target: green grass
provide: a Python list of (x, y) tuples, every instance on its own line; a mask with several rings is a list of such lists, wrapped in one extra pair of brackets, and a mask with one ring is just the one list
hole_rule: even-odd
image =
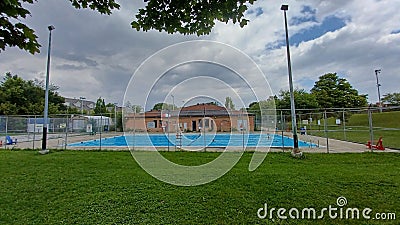
[[(373, 125), (374, 127), (395, 128), (396, 128), (400, 129), (400, 111), (396, 111), (394, 112), (372, 113)], [(368, 126), (368, 115), (366, 114), (356, 114), (351, 116), (349, 121), (348, 124), (350, 126)]]
[[(361, 143), (366, 143), (370, 138), (368, 116), (367, 114), (353, 114), (346, 123), (346, 132), (344, 133), (343, 129), (343, 125), (335, 125), (335, 118), (327, 118), (328, 130), (328, 137), (335, 139), (344, 140)], [(372, 117), (373, 121), (373, 133), (375, 142), (379, 137), (383, 137), (383, 143), (385, 147), (391, 148), (400, 149), (400, 112), (385, 112), (381, 113), (374, 113)], [(315, 125), (315, 124), (307, 126), (308, 134), (319, 136), (325, 136), (323, 123), (325, 121), (321, 120), (321, 126)]]
[[(252, 154), (246, 153), (235, 167), (223, 177), (211, 183), (194, 187), (179, 187), (160, 182), (141, 169), (128, 152), (61, 151), (42, 156), (32, 151), (0, 151), (0, 224), (381, 224), (373, 220), (316, 220), (262, 220), (257, 217), (257, 210), (267, 202), (270, 207), (299, 208), (314, 207), (319, 210), (330, 205), (335, 206), (338, 196), (345, 196), (348, 201), (348, 207), (372, 208), (374, 212), (395, 212), (399, 217), (400, 201), (400, 154), (381, 153), (349, 154), (307, 154), (305, 160), (295, 160), (285, 153), (270, 153), (260, 167), (255, 172), (248, 172), (248, 167)], [(216, 157), (216, 153), (168, 152), (163, 154), (177, 162), (183, 162), (187, 165), (198, 165)], [(383, 224), (400, 224), (398, 219)]]

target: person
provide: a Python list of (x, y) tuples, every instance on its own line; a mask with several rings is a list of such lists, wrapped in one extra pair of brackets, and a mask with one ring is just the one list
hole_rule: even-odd
[(306, 129), (307, 128), (303, 127), (301, 128), (300, 129), (300, 134), (302, 135), (306, 135)]

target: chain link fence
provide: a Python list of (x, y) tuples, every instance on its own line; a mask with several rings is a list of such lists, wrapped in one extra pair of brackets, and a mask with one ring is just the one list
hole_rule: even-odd
[[(99, 139), (109, 136), (116, 135), (117, 115), (113, 113), (106, 113), (108, 114), (95, 115), (91, 116), (83, 115), (62, 114), (60, 115), (49, 115), (47, 129), (48, 148), (57, 149), (68, 149), (68, 144), (90, 139)], [(0, 146), (7, 149), (12, 148), (35, 149), (40, 149), (42, 146), (44, 120), (43, 116), (29, 115), (8, 115), (6, 116), (0, 116)]]
[[(400, 117), (400, 107), (386, 107), (384, 108), (372, 107), (366, 108), (334, 109), (322, 109), (296, 110), (296, 116), (299, 138), (307, 140), (307, 135), (312, 136), (322, 137), (326, 139), (323, 143), (319, 143), (329, 149), (329, 140), (334, 139), (363, 144), (367, 144), (371, 140), (371, 144), (377, 146), (380, 139), (385, 148), (400, 149)], [(282, 131), (291, 132), (291, 121), (290, 110), (277, 110), (277, 130)]]
[[(328, 152), (330, 140), (334, 139), (357, 143), (366, 144), (371, 140), (371, 145), (379, 145), (378, 141), (382, 139), (382, 144), (385, 148), (400, 149), (400, 107), (394, 107), (376, 108), (371, 107), (367, 108), (335, 109), (311, 109), (307, 110), (303, 109), (296, 110), (297, 130), (300, 139), (306, 141), (310, 141), (312, 137), (321, 137), (316, 145), (326, 147)], [(87, 140), (99, 140), (98, 149), (104, 147), (101, 142), (102, 138), (122, 135), (121, 115), (113, 113), (91, 116), (81, 115), (74, 115), (66, 114), (49, 116), (48, 133), (48, 148), (57, 149), (68, 149), (70, 143), (78, 143)], [(43, 116), (37, 116), (27, 115), (23, 116), (20, 115), (16, 116), (0, 116), (0, 144), (2, 148), (10, 148), (41, 149), (43, 125)], [(292, 132), (290, 109), (281, 110), (277, 109), (274, 115), (263, 115), (271, 118), (261, 118), (261, 114), (256, 112), (247, 112), (255, 116), (250, 117), (255, 121), (249, 121), (255, 132), (262, 130), (274, 131), (278, 134), (290, 136)], [(190, 128), (195, 127), (191, 122), (186, 125)], [(184, 122), (178, 125), (185, 129)], [(268, 124), (262, 124), (262, 121), (268, 121)], [(135, 132), (139, 127), (136, 123)], [(15, 145), (9, 141), (18, 143)], [(234, 129), (233, 124), (231, 129)]]

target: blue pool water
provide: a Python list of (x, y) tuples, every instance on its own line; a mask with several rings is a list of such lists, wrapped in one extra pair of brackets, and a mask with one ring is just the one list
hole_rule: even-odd
[[(188, 147), (201, 147), (205, 146), (210, 147), (240, 147), (244, 145), (246, 147), (254, 147), (258, 146), (263, 147), (293, 147), (293, 139), (285, 136), (270, 134), (244, 134), (246, 135), (238, 134), (214, 134), (216, 135), (208, 134), (204, 135), (198, 134), (184, 134), (180, 140), (176, 138), (175, 134), (169, 134), (169, 138), (167, 134), (148, 134), (150, 135), (136, 134), (138, 135), (118, 136), (101, 139), (101, 145), (107, 147), (125, 147), (127, 146), (144, 147), (152, 146), (157, 147), (177, 146)], [(100, 141), (99, 139), (93, 140), (69, 144), (69, 146), (76, 147), (93, 147), (100, 146)], [(315, 147), (315, 144), (310, 143), (299, 140), (299, 147)]]

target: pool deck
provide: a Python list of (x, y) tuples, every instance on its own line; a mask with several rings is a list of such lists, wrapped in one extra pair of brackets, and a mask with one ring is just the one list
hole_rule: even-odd
[[(365, 144), (355, 143), (332, 139), (329, 139), (329, 153), (357, 153), (370, 152), (371, 150), (367, 148)], [(309, 153), (328, 153), (326, 138), (307, 135), (298, 135), (299, 139), (303, 141), (310, 142), (320, 147), (306, 147), (300, 148), (301, 151)], [(7, 149), (15, 148), (20, 149), (41, 149), (41, 136), (37, 135), (34, 142), (23, 136), (17, 136), (18, 140), (18, 145), (4, 145), (0, 148)], [(47, 149), (65, 149), (64, 141), (65, 137), (65, 134), (49, 134), (49, 138), (47, 144)], [(90, 140), (99, 139), (100, 137), (100, 133), (95, 135), (69, 135), (67, 139), (69, 143), (73, 143)], [(282, 151), (288, 152), (292, 150), (289, 148), (258, 148), (257, 151), (283, 152)], [(67, 146), (67, 150), (99, 150), (99, 147), (75, 147)], [(129, 151), (129, 148), (125, 147), (110, 147), (102, 146), (102, 150)], [(101, 137), (105, 138), (124, 135), (121, 131), (120, 133), (111, 132), (101, 134)], [(205, 151), (214, 152), (221, 152), (225, 150), (225, 148), (214, 148), (208, 147)], [(400, 150), (386, 149), (384, 151), (374, 150), (374, 152), (391, 152), (400, 153)], [(242, 147), (229, 147), (227, 151), (242, 151)], [(155, 148), (143, 147), (136, 147), (135, 150), (153, 150)], [(175, 148), (175, 146), (170, 146), (169, 151), (182, 151), (178, 148)], [(194, 151), (204, 151), (204, 149), (200, 149), (196, 148), (188, 149), (185, 150)], [(255, 147), (248, 147), (245, 151), (254, 151)], [(168, 148), (157, 148), (157, 150), (168, 151)], [(291, 133), (284, 133), (285, 136), (292, 137)]]

